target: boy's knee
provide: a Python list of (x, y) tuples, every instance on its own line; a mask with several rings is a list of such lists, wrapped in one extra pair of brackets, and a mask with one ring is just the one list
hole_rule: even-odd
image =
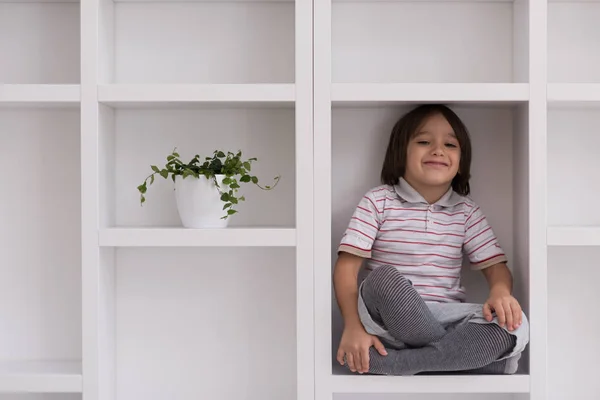
[(402, 286), (412, 286), (409, 280), (404, 277), (395, 267), (388, 265), (384, 265), (379, 267), (378, 267), (369, 273), (364, 282), (365, 286), (371, 289), (377, 289)]

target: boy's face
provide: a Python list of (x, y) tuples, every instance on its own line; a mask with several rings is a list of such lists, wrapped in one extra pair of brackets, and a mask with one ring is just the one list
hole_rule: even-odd
[(407, 181), (421, 187), (426, 186), (432, 187), (449, 186), (458, 171), (461, 153), (458, 141), (450, 124), (441, 114), (436, 114), (429, 117), (410, 141), (407, 150), (407, 155), (405, 177)]

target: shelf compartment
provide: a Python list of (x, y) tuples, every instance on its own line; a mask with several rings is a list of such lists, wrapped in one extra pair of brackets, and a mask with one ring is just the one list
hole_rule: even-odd
[(287, 246), (293, 248), (296, 244), (296, 229), (259, 228), (190, 229), (173, 228), (111, 228), (99, 230), (99, 245), (107, 247), (170, 247), (174, 246), (191, 247), (254, 247), (258, 246), (271, 247)]
[(548, 334), (547, 389), (551, 399), (571, 399), (592, 400), (600, 397), (600, 382), (597, 378), (596, 370), (588, 365), (591, 356), (600, 353), (597, 331), (600, 326), (600, 318), (594, 310), (597, 294), (597, 283), (600, 278), (600, 270), (597, 265), (600, 254), (600, 247), (550, 247), (548, 251)]
[(438, 1), (332, 1), (331, 45), (332, 57), (332, 82), (337, 83), (375, 83), (420, 82), (445, 83), (471, 82), (502, 83), (528, 81), (528, 1), (509, 2), (473, 1), (458, 2)]
[(0, 1), (0, 50), (3, 60), (0, 64), (0, 84), (76, 84), (80, 82), (80, 2), (50, 2), (46, 1), (34, 2), (27, 1), (7, 2)]
[(374, 102), (379, 103), (410, 102), (482, 102), (486, 103), (519, 102), (526, 102), (529, 98), (529, 84), (506, 84), (456, 83), (433, 84), (429, 83), (369, 84), (349, 84), (333, 83), (331, 93), (333, 105)]
[(0, 363), (0, 393), (82, 393), (82, 385), (81, 362), (22, 362), (14, 362), (4, 361)]
[(548, 161), (547, 165), (548, 193), (548, 226), (553, 227), (573, 226), (582, 227), (595, 227), (600, 226), (600, 210), (592, 206), (579, 207), (573, 206), (573, 199), (592, 199), (596, 197), (600, 186), (597, 173), (600, 169), (600, 160), (597, 156), (595, 149), (600, 146), (600, 107), (596, 105), (591, 105), (587, 107), (579, 106), (552, 107), (548, 112), (547, 121), (547, 143)]
[(229, 228), (269, 227), (274, 229), (295, 227), (296, 190), (295, 143), (295, 108), (231, 107), (227, 105), (207, 108), (167, 107), (163, 108), (147, 107), (141, 109), (115, 108), (100, 104), (99, 154), (100, 158), (100, 206), (101, 228), (125, 227), (140, 228), (181, 227), (172, 180), (157, 176), (153, 184), (148, 186), (145, 203), (141, 205), (137, 188), (152, 173), (151, 164), (162, 168), (166, 162), (166, 158), (176, 147), (183, 161), (187, 162), (197, 154), (202, 158), (212, 155), (214, 150), (235, 151), (241, 150), (243, 158), (257, 157), (257, 161), (253, 163), (251, 172), (258, 177), (261, 184), (270, 185), (277, 175), (281, 177), (276, 187), (267, 192), (251, 184), (242, 184), (239, 193), (247, 199), (236, 206), (238, 213), (231, 217)]
[(554, 83), (600, 83), (600, 52), (597, 45), (600, 40), (600, 26), (597, 22), (600, 18), (600, 1), (550, 1), (548, 5), (548, 81)]
[(0, 106), (71, 106), (78, 107), (80, 100), (80, 85), (71, 85), (19, 84), (15, 85), (11, 84), (4, 85), (0, 84)]
[(102, 0), (103, 5), (100, 9), (100, 45), (105, 51), (100, 67), (100, 78), (102, 83), (147, 83), (151, 84), (220, 83), (293, 83), (295, 79), (295, 2), (270, 1), (214, 2), (203, 1), (181, 2), (164, 1), (148, 2), (113, 2), (109, 0)]
[[(529, 275), (531, 271), (528, 242), (529, 225), (527, 170), (529, 162), (529, 102), (499, 102), (487, 104), (465, 102), (451, 107), (465, 123), (470, 133), (473, 148), (472, 161), (471, 196), (484, 211), (506, 254), (515, 280), (515, 295), (531, 320), (536, 320), (530, 313)], [(331, 197), (315, 211), (317, 221), (325, 221), (315, 226), (315, 263), (334, 266), (340, 240), (358, 202), (367, 190), (380, 185), (381, 164), (393, 127), (400, 117), (413, 108), (411, 104), (397, 103), (383, 107), (373, 107), (360, 103), (349, 107), (333, 104), (331, 111), (331, 132), (322, 126), (320, 131), (315, 131), (315, 146), (326, 146), (324, 136), (331, 134), (330, 148), (326, 147), (318, 157), (321, 161), (314, 173), (322, 177), (316, 190), (331, 190)], [(332, 324), (317, 324), (316, 329), (328, 333), (317, 339), (317, 361), (322, 373), (331, 374), (339, 390), (344, 390), (346, 379), (356, 379), (350, 382), (374, 382), (359, 390), (365, 393), (372, 391), (381, 392), (377, 388), (380, 383), (393, 392), (402, 391), (405, 383), (408, 390), (434, 390), (427, 383), (432, 376), (414, 379), (371, 378), (367, 376), (347, 377), (332, 364), (332, 355), (337, 351), (343, 330), (343, 321), (331, 289), (331, 270), (315, 271), (317, 321), (329, 320)], [(490, 387), (502, 388), (507, 393), (528, 391), (529, 365), (529, 347), (520, 359), (519, 376), (494, 378), (456, 377), (440, 378), (441, 391), (460, 390), (458, 385), (453, 389), (441, 383), (463, 379), (466, 383), (478, 379)], [(490, 293), (482, 273), (466, 270), (461, 279), (467, 290), (467, 302), (483, 303)]]
[(3, 247), (0, 253), (0, 314), (5, 329), (0, 329), (0, 390), (80, 390), (80, 370), (72, 368), (73, 364), (47, 363), (43, 360), (81, 360), (81, 297), (80, 194), (80, 110), (68, 109), (0, 109), (0, 141), (4, 155), (0, 159), (0, 168), (6, 172), (17, 169), (19, 173), (7, 173), (4, 178), (3, 205), (0, 210), (0, 241)]
[(410, 376), (404, 377), (400, 376), (344, 375), (331, 376), (331, 392), (336, 393), (367, 393), (371, 394), (380, 393), (445, 393), (529, 393), (530, 387), (530, 379), (528, 375), (438, 375)]
[[(115, 324), (107, 333), (115, 338), (114, 364), (116, 399), (234, 399), (239, 398), (274, 399), (293, 399), (296, 393), (296, 248), (252, 248), (248, 247), (227, 251), (221, 248), (136, 248), (100, 249), (114, 254), (104, 260), (114, 260), (114, 277), (105, 281), (107, 285), (114, 285), (113, 312)], [(238, 378), (235, 385), (223, 385), (223, 370)], [(198, 385), (198, 377), (202, 377), (202, 384)]]
[(600, 246), (600, 227), (570, 227), (567, 226), (563, 227), (549, 227), (547, 233), (547, 242), (549, 246)]
[(258, 105), (262, 104), (269, 105), (293, 105), (295, 100), (295, 89), (293, 84), (224, 84), (156, 85), (139, 85), (116, 84), (112, 85), (99, 85), (98, 90), (98, 100), (110, 106), (120, 108), (125, 107), (174, 106), (190, 104), (243, 105)]

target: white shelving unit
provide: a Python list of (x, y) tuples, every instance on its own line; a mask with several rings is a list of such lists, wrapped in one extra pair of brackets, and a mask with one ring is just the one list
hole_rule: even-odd
[[(382, 0), (226, 0), (220, 1), (0, 0), (0, 141), (3, 190), (0, 199), (0, 400), (254, 399), (341, 400), (388, 399), (447, 400), (528, 400), (596, 399), (600, 393), (592, 355), (600, 350), (595, 336), (600, 320), (588, 311), (599, 272), (594, 264), (600, 256), (600, 213), (592, 202), (599, 193), (597, 181), (600, 114), (600, 1), (494, 0)], [(331, 273), (338, 241), (361, 194), (378, 183), (379, 169), (391, 127), (402, 113), (424, 101), (450, 104), (469, 126), (474, 146), (472, 190), (505, 247), (516, 279), (516, 292), (531, 321), (531, 341), (516, 376), (427, 375), (412, 377), (358, 376), (339, 368), (333, 358), (341, 331), (341, 319), (332, 293)], [(247, 190), (245, 202), (227, 230), (186, 230), (180, 224), (170, 183), (159, 179), (150, 188), (143, 208), (136, 190), (153, 164), (160, 164), (175, 146), (184, 157), (221, 148), (259, 157), (254, 171), (265, 182), (279, 173), (283, 178), (274, 191)], [(486, 294), (482, 276), (464, 272), (471, 301), (482, 302)]]

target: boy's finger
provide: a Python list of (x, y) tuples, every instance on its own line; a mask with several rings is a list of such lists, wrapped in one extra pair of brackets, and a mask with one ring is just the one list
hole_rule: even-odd
[(369, 348), (367, 348), (362, 350), (361, 357), (361, 367), (360, 372), (366, 373), (369, 369)]
[(374, 344), (373, 344), (375, 348), (381, 355), (386, 356), (387, 354), (387, 352), (384, 346), (379, 339), (375, 338), (374, 339)]
[(499, 324), (502, 327), (506, 326), (505, 325), (506, 320), (505, 311), (502, 305), (499, 301), (498, 303), (494, 305), (495, 312), (498, 318)]
[(348, 364), (349, 367), (352, 372), (356, 372), (355, 363), (354, 357), (352, 353), (348, 353), (347, 352), (346, 357)]
[(338, 349), (337, 356), (337, 360), (343, 367), (344, 363), (344, 351), (342, 349)]
[(508, 330), (510, 331), (514, 330), (513, 319), (513, 315), (511, 307), (509, 302), (506, 302), (503, 306), (505, 312), (507, 325)]
[(511, 307), (511, 308), (513, 312), (513, 317), (515, 321), (515, 327), (517, 327), (521, 325), (522, 321), (522, 310), (518, 302), (515, 302)]
[(490, 305), (486, 302), (483, 307), (483, 313), (485, 318), (489, 323), (492, 319), (492, 313)]

